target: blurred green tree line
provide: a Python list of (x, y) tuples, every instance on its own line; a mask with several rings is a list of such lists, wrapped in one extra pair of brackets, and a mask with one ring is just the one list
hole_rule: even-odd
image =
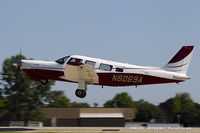
[[(3, 63), (0, 82), (0, 111), (5, 110), (9, 112), (10, 120), (22, 120), (26, 121), (31, 120), (44, 120), (44, 115), (40, 112), (40, 108), (45, 107), (90, 107), (89, 103), (75, 102), (70, 102), (70, 99), (65, 95), (63, 91), (53, 90), (51, 88), (52, 85), (54, 85), (54, 81), (50, 81), (47, 85), (43, 85), (39, 82), (30, 80), (21, 70), (16, 67), (12, 65), (13, 61), (22, 59), (26, 59), (26, 57), (20, 54), (20, 55), (13, 56), (5, 60)], [(148, 122), (171, 123), (179, 123), (185, 126), (200, 126), (200, 105), (192, 100), (188, 93), (178, 93), (173, 97), (168, 99), (164, 102), (159, 104), (160, 105), (155, 105), (144, 100), (135, 101), (125, 92), (117, 94), (112, 98), (104, 103), (103, 107), (107, 107), (116, 108), (114, 107), (123, 108), (134, 108), (136, 111), (136, 115), (134, 121), (139, 122)], [(98, 107), (98, 104), (94, 102), (94, 107)]]
[(195, 127), (199, 127), (200, 125), (200, 105), (192, 100), (189, 94), (184, 92), (182, 93), (178, 93), (172, 98), (167, 99), (165, 102), (159, 104), (158, 106), (143, 100), (135, 101), (125, 92), (123, 92), (118, 94), (112, 99), (107, 101), (104, 105), (104, 107), (134, 107), (136, 110), (136, 115), (134, 121), (137, 122), (148, 122), (169, 123), (179, 123), (183, 126), (188, 127), (188, 126)]

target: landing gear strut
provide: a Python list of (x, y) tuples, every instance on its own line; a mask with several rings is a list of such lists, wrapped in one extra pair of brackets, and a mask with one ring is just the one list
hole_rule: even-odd
[(48, 83), (48, 79), (41, 79), (40, 81), (43, 85), (47, 85)]
[(87, 86), (84, 80), (80, 80), (78, 84), (78, 88), (75, 92), (75, 95), (80, 98), (84, 98), (86, 95)]

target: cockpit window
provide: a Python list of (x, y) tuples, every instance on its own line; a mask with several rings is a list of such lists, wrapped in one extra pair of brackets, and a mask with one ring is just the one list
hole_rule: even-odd
[(66, 57), (61, 58), (57, 60), (55, 61), (60, 64), (64, 64), (68, 59), (70, 56), (66, 56)]
[(71, 58), (67, 63), (68, 64), (78, 66), (82, 64), (82, 59), (75, 58)]

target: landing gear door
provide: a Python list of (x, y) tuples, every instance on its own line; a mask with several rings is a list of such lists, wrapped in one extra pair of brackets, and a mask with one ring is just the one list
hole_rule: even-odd
[(78, 82), (79, 80), (79, 74), (78, 67), (80, 66), (66, 65), (65, 69), (64, 70), (64, 75), (63, 79), (74, 82)]
[(93, 67), (92, 66), (87, 64), (82, 64), (84, 65), (80, 65), (78, 68), (79, 78), (79, 80), (83, 80), (87, 83), (92, 84), (98, 84), (99, 82), (98, 76), (95, 71)]
[(88, 84), (97, 84), (99, 83), (99, 79), (97, 74), (96, 73), (94, 69), (91, 65), (85, 64), (77, 66), (71, 65), (67, 65), (64, 70), (64, 75), (63, 79), (68, 80), (74, 82), (80, 82), (78, 81), (83, 80)]

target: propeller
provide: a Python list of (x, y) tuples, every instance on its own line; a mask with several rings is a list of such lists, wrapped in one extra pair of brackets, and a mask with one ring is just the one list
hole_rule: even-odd
[(21, 68), (22, 64), (21, 57), (22, 59), (21, 49), (20, 47), (19, 58), (19, 59), (15, 61), (14, 60), (12, 64), (16, 67), (16, 81), (17, 83), (20, 77)]
[[(20, 81), (21, 73), (21, 69), (22, 63), (21, 59), (24, 59), (24, 57), (21, 53), (21, 48), (20, 51), (18, 55), (16, 55), (14, 61), (11, 62), (14, 67), (15, 65), (15, 69), (12, 71), (16, 71), (15, 72), (13, 76), (12, 73), (7, 72), (9, 73), (3, 72), (0, 71), (0, 80), (7, 80), (5, 79), (10, 78), (13, 82), (14, 80), (15, 84), (14, 86), (16, 86)], [(0, 83), (1, 85), (1, 81)]]
[(14, 60), (12, 64), (16, 67), (18, 68), (19, 67), (20, 69), (21, 65), (21, 60), (16, 60), (15, 62)]
[(21, 64), (22, 64), (21, 61), (22, 60), (18, 60), (12, 63), (14, 64), (12, 65), (16, 66), (16, 81), (17, 83), (19, 78), (20, 78)]

